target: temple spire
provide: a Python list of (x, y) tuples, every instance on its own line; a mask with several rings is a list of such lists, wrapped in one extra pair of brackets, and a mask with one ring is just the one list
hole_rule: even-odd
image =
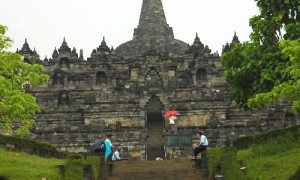
[(152, 26), (153, 24), (163, 26), (168, 26), (167, 23), (166, 18), (161, 0), (143, 0), (143, 2), (140, 17), (139, 22), (139, 26)]
[(166, 18), (163, 7), (162, 0), (143, 0), (143, 2), (140, 15), (139, 24), (137, 28), (135, 28), (134, 33), (133, 39), (148, 39), (146, 40), (156, 39), (157, 42), (159, 38), (160, 39), (174, 39), (173, 29), (167, 24)]
[(138, 26), (134, 30), (133, 39), (122, 44), (116, 48), (117, 55), (122, 57), (129, 58), (138, 55), (142, 55), (155, 49), (158, 54), (162, 54), (169, 55), (174, 57), (178, 56), (183, 55), (187, 48), (187, 44), (185, 42), (175, 39), (172, 27), (167, 24), (166, 18), (163, 7), (162, 0), (143, 0), (139, 22)]

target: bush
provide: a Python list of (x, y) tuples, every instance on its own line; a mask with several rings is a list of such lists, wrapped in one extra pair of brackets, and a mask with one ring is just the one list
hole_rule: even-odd
[(222, 174), (224, 177), (224, 179), (230, 179), (234, 180), (236, 179), (241, 180), (246, 179), (244, 174), (242, 170), (240, 168), (240, 164), (238, 160), (237, 159), (237, 151), (233, 148), (213, 148), (208, 151), (209, 153), (209, 158), (208, 156), (210, 167), (210, 172), (214, 171), (213, 172), (212, 176), (216, 175), (213, 173)]
[[(235, 139), (233, 142), (234, 149), (235, 148), (239, 150), (240, 149), (244, 149), (248, 148), (253, 145), (261, 145), (271, 141), (274, 139), (279, 139), (283, 137), (285, 138), (289, 136), (294, 138), (288, 138), (288, 141), (284, 140), (283, 142), (289, 142), (292, 140), (294, 143), (295, 141), (293, 140), (299, 140), (300, 130), (300, 125), (296, 125), (298, 126), (293, 126), (286, 128), (278, 129), (262, 133), (255, 135), (247, 136)], [(291, 143), (287, 143), (287, 145), (289, 144)]]
[(65, 176), (67, 180), (79, 180), (83, 179), (83, 170), (85, 163), (83, 156), (80, 154), (70, 154), (67, 159), (65, 170)]
[(214, 147), (216, 148), (212, 148), (208, 149), (208, 158), (209, 164), (208, 162), (209, 167), (209, 171), (211, 175), (214, 171), (214, 167), (218, 164), (220, 164), (220, 160), (223, 153), (223, 148), (219, 147)]
[(105, 162), (100, 162), (99, 156), (87, 156), (86, 160), (87, 164), (91, 164), (93, 169), (94, 176), (96, 177), (100, 176), (99, 175), (98, 171), (100, 167), (100, 163), (104, 163)]
[(278, 154), (285, 151), (287, 149), (291, 149), (295, 147), (296, 147), (298, 139), (295, 136), (295, 135), (289, 132), (283, 136), (278, 136), (277, 139), (273, 139), (268, 143), (262, 144), (258, 146), (259, 145), (254, 145), (254, 144), (249, 147), (249, 149), (253, 152), (254, 156), (258, 157), (263, 156), (267, 156), (271, 155)]
[(38, 155), (44, 157), (51, 157), (62, 158), (66, 157), (65, 153), (59, 152), (57, 150), (55, 145), (49, 143), (36, 141), (30, 139), (17, 137), (10, 136), (0, 135), (0, 145), (4, 147), (8, 147), (15, 150), (20, 151), (24, 151), (31, 154)]
[(235, 149), (225, 149), (223, 153), (220, 161), (221, 165), (222, 172), (225, 178), (226, 179), (230, 179), (235, 180), (233, 179), (241, 180), (246, 179), (246, 178), (243, 172), (241, 171), (239, 163), (237, 159), (237, 153)]

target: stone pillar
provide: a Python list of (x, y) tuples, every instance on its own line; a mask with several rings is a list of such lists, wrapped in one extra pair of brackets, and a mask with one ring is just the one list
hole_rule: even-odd
[(201, 168), (205, 170), (205, 175), (208, 176), (209, 175), (208, 166), (207, 154), (207, 150), (205, 150), (201, 152)]

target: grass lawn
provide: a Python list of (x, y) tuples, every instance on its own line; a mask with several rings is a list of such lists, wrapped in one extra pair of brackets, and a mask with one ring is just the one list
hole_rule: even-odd
[(296, 173), (300, 165), (300, 147), (294, 148), (283, 152), (266, 156), (255, 156), (250, 149), (240, 151), (239, 150), (237, 154), (238, 160), (243, 162), (243, 164), (246, 168), (245, 172), (248, 179), (265, 180), (284, 180), (288, 179)]
[(21, 152), (17, 152), (7, 151), (0, 147), (0, 177), (6, 177), (7, 179), (18, 180), (26, 180), (33, 179), (41, 180), (44, 176), (47, 180), (52, 179), (59, 180), (61, 179), (57, 165), (61, 165), (65, 164), (65, 160), (50, 158), (49, 159), (31, 155)]

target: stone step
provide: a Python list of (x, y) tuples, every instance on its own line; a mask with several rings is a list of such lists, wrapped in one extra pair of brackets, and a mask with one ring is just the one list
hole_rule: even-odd
[(146, 180), (161, 180), (194, 180), (205, 179), (205, 173), (203, 170), (199, 170), (191, 169), (190, 170), (186, 170), (166, 171), (156, 171), (136, 172), (122, 172), (124, 173), (118, 172), (116, 173), (111, 176), (112, 179), (137, 180), (141, 180), (139, 179)]
[(115, 163), (119, 166), (124, 165), (128, 166), (137, 165), (148, 165), (155, 164), (153, 165), (162, 164), (166, 165), (175, 164), (179, 164), (179, 163), (183, 164), (187, 163), (188, 164), (193, 164), (194, 162), (194, 160), (190, 159), (171, 159), (173, 160), (157, 161), (142, 161), (144, 160), (138, 161), (119, 161)]
[(148, 137), (155, 135), (162, 137), (163, 137), (163, 132), (159, 131), (148, 131), (147, 134), (148, 132)]
[(148, 125), (147, 130), (156, 129), (158, 129), (162, 131), (163, 131), (163, 127), (159, 126), (149, 126)]
[(173, 160), (157, 161), (122, 161), (114, 162), (113, 165), (118, 166), (156, 166), (158, 165), (163, 166), (167, 166), (177, 164), (195, 164), (195, 161), (190, 159), (175, 159), (177, 160)]
[(156, 160), (150, 161), (124, 161), (114, 162), (112, 165), (112, 174), (109, 180), (167, 180), (192, 180), (201, 179), (205, 180), (206, 178), (204, 169), (199, 169), (199, 166), (196, 166), (196, 161), (189, 159), (172, 159), (174, 160), (154, 161)]
[(137, 177), (133, 175), (134, 176), (128, 177), (108, 177), (108, 180), (211, 180), (212, 178), (207, 177), (203, 176), (203, 177), (195, 175), (183, 177), (178, 176), (180, 177), (175, 176), (173, 177), (147, 177), (143, 176), (141, 177)]
[(158, 127), (150, 127), (152, 128), (147, 128), (148, 133), (149, 132), (154, 131), (163, 132), (163, 129)]
[(185, 170), (194, 169), (195, 167), (191, 165), (192, 166), (174, 165), (171, 167), (160, 166), (144, 167), (130, 167), (126, 168), (122, 167), (124, 168), (118, 167), (120, 168), (114, 168), (115, 171), (122, 172), (136, 172), (140, 171), (140, 172), (157, 171), (170, 171)]
[(114, 170), (113, 175), (129, 175), (133, 174), (140, 175), (148, 174), (148, 176), (155, 176), (168, 175), (172, 174), (176, 172), (177, 174), (184, 175), (193, 175), (198, 171), (195, 169), (189, 168), (191, 169), (187, 169), (171, 170), (151, 170), (139, 171), (123, 172), (119, 171), (115, 171)]
[(119, 172), (124, 172), (143, 171), (165, 171), (170, 170), (168, 171), (179, 170), (186, 170), (195, 169), (195, 162), (191, 160), (181, 161), (177, 161), (179, 162), (166, 160), (164, 161), (140, 161), (139, 163), (135, 162), (130, 162), (126, 163), (122, 162), (121, 163), (117, 162), (113, 163), (113, 169)]
[(161, 129), (154, 128), (152, 129), (147, 129), (147, 133), (158, 132), (163, 133), (163, 130)]

